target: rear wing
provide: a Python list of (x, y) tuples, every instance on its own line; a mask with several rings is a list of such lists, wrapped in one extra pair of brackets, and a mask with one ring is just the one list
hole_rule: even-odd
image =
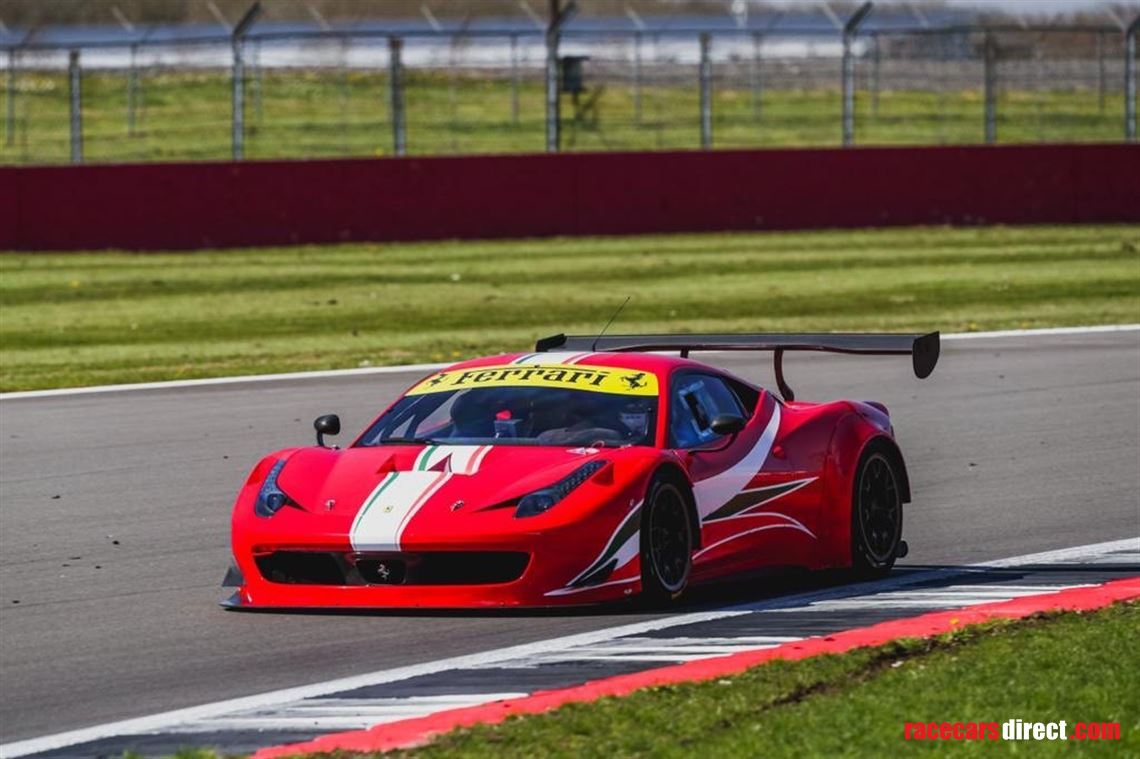
[(938, 332), (926, 334), (857, 333), (695, 334), (585, 336), (560, 334), (537, 340), (536, 352), (559, 350), (578, 352), (626, 352), (679, 351), (682, 358), (694, 351), (773, 351), (777, 386), (786, 401), (794, 400), (794, 393), (784, 380), (782, 362), (784, 351), (814, 351), (866, 355), (911, 355), (914, 374), (920, 379), (928, 377), (935, 367), (940, 353), (940, 336)]

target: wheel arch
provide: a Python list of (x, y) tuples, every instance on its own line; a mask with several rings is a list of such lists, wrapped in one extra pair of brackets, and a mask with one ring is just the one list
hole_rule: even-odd
[[(860, 451), (855, 469), (855, 476), (851, 485), (850, 542), (849, 550), (851, 566), (866, 579), (880, 578), (890, 571), (898, 557), (906, 556), (905, 542), (902, 538), (904, 504), (910, 501), (909, 479), (898, 446), (888, 435), (881, 434), (872, 436), (865, 441)], [(894, 546), (886, 559), (879, 558), (866, 543), (866, 531), (863, 532), (862, 548), (856, 548), (856, 501), (859, 497), (859, 474), (868, 462), (876, 458), (886, 460), (889, 468), (898, 475), (898, 519)]]
[(852, 495), (859, 466), (869, 452), (881, 451), (895, 467), (900, 477), (901, 498), (903, 503), (911, 502), (911, 491), (909, 477), (900, 448), (894, 440), (889, 421), (885, 416), (880, 419), (870, 418), (859, 412), (859, 404), (849, 403), (847, 412), (840, 415), (835, 424), (829, 445), (824, 469), (826, 506), (821, 545), (821, 563), (825, 566), (850, 566)]
[(701, 548), (701, 535), (700, 522), (694, 495), (693, 486), (686, 472), (678, 463), (668, 461), (656, 467), (650, 480), (650, 488), (656, 479), (665, 479), (677, 485), (685, 496), (692, 534), (693, 549)]
[(911, 502), (911, 491), (908, 472), (900, 448), (892, 438), (884, 434), (879, 434), (869, 438), (862, 447), (857, 460), (861, 462), (866, 455), (875, 452), (880, 452), (887, 457), (896, 468), (901, 480), (900, 485), (901, 502), (905, 504)]

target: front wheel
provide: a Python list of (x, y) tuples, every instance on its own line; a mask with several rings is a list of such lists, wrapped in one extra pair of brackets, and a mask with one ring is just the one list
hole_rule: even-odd
[(870, 577), (885, 576), (901, 554), (902, 514), (901, 478), (894, 463), (880, 450), (872, 449), (862, 457), (855, 479), (852, 504), (852, 564), (857, 574)]
[(653, 481), (646, 498), (640, 533), (640, 552), (642, 583), (642, 597), (648, 604), (657, 605), (667, 603), (680, 597), (688, 583), (691, 570), (693, 538), (686, 497), (679, 486), (669, 480), (660, 479)]

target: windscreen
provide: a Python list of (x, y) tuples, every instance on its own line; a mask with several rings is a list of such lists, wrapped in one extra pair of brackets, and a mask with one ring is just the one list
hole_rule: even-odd
[(511, 366), (439, 373), (415, 386), (367, 431), (359, 444), (365, 446), (418, 442), (465, 444), (610, 447), (654, 444), (658, 405), (656, 377), (647, 373), (579, 366)]

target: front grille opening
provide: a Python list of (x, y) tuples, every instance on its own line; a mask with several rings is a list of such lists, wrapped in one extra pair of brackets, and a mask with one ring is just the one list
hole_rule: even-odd
[(504, 583), (516, 580), (522, 575), (529, 561), (529, 554), (521, 552), (438, 552), (419, 554), (417, 562), (409, 563), (408, 584), (437, 585), (470, 585)]
[(520, 579), (529, 562), (529, 554), (522, 552), (417, 552), (361, 554), (309, 551), (278, 551), (257, 557), (255, 561), (263, 577), (273, 583), (347, 586), (378, 585), (475, 585), (507, 583)]
[(346, 585), (347, 575), (343, 561), (339, 554), (324, 552), (280, 551), (256, 557), (255, 561), (263, 577), (270, 582), (289, 584)]

